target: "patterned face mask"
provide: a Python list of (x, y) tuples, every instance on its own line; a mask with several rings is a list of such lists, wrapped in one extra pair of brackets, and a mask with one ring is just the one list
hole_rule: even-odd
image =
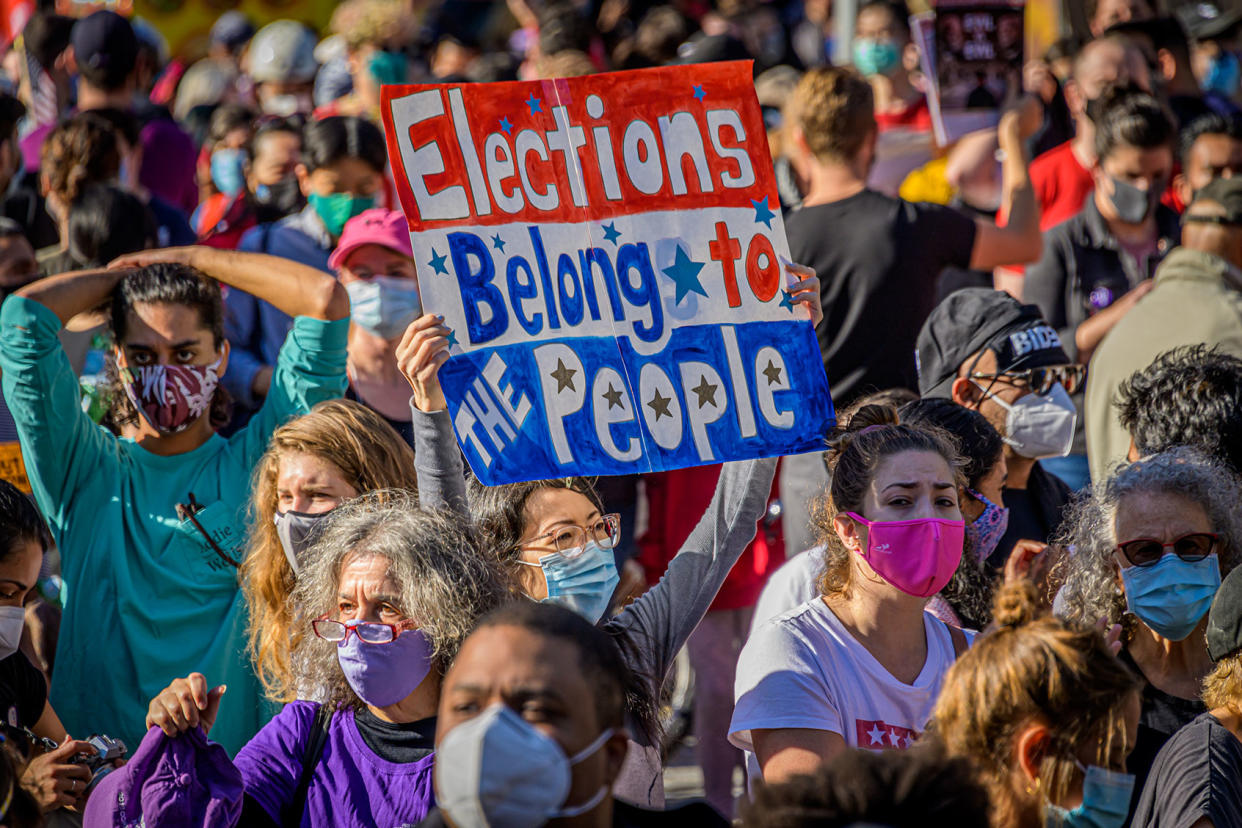
[(213, 363), (205, 366), (159, 364), (135, 367), (117, 365), (126, 395), (145, 421), (162, 434), (174, 434), (183, 431), (209, 409), (218, 381), (218, 370), (221, 363), (220, 359)]
[(966, 535), (971, 541), (971, 546), (980, 562), (990, 557), (1008, 528), (1009, 516), (1009, 509), (993, 503), (980, 493), (971, 489), (967, 489), (969, 495), (986, 507), (976, 520), (966, 525)]

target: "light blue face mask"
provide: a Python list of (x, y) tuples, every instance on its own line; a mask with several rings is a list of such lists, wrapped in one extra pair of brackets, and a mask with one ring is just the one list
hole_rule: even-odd
[(597, 541), (591, 540), (583, 547), (580, 554), (575, 554), (576, 550), (571, 550), (569, 554), (553, 553), (540, 557), (538, 565), (542, 568), (548, 584), (548, 596), (544, 601), (558, 604), (574, 611), (593, 624), (598, 623), (606, 611), (619, 581), (612, 551), (601, 546)]
[(1165, 554), (1156, 564), (1147, 567), (1131, 566), (1121, 570), (1128, 609), (1150, 628), (1170, 641), (1181, 641), (1188, 637), (1208, 610), (1221, 583), (1219, 564), (1216, 554), (1212, 554), (1200, 561), (1186, 562), (1174, 554)]
[(213, 151), (210, 157), (210, 174), (213, 185), (224, 195), (232, 197), (242, 190), (245, 185), (244, 173), (245, 155), (244, 150), (233, 148), (224, 148)]
[(416, 282), (409, 278), (378, 275), (368, 279), (356, 279), (345, 286), (350, 299), (352, 322), (368, 332), (385, 339), (391, 340), (401, 336), (409, 324), (422, 314), (420, 298)]
[(1049, 828), (1120, 828), (1125, 825), (1135, 782), (1134, 775), (1107, 770), (1094, 765), (1085, 767), (1075, 761), (1084, 772), (1083, 801), (1078, 807), (1068, 810), (1051, 804), (1045, 805), (1045, 825)]
[(896, 44), (889, 40), (879, 40), (871, 38), (856, 38), (853, 45), (853, 62), (856, 69), (865, 76), (882, 75), (888, 74), (899, 66), (901, 57), (900, 52)]

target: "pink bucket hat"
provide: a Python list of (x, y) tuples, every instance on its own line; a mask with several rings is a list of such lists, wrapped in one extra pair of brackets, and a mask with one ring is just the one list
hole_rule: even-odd
[(376, 244), (394, 251), (412, 259), (413, 255), (408, 225), (403, 213), (380, 208), (373, 208), (363, 212), (348, 221), (345, 225), (338, 245), (331, 255), (328, 262), (330, 268), (336, 270), (351, 253), (360, 247), (369, 244)]

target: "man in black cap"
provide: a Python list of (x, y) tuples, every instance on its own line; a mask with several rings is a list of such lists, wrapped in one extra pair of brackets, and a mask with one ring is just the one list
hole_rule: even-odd
[(1131, 824), (1137, 826), (1214, 826), (1218, 828), (1239, 828), (1242, 824), (1242, 568), (1236, 568), (1223, 579), (1208, 614), (1206, 637), (1208, 654), (1216, 665), (1203, 683), (1203, 701), (1210, 710), (1179, 730), (1161, 749), (1147, 777)]
[(953, 293), (934, 309), (918, 334), (916, 354), (921, 396), (948, 398), (963, 406), (978, 410), (1003, 436), (1008, 475), (1003, 494), (1005, 507), (1009, 509), (1008, 529), (988, 562), (1001, 568), (1018, 540), (1028, 539), (1046, 543), (1056, 532), (1071, 492), (1065, 484), (1039, 467), (1039, 458), (1062, 456), (1070, 449), (1077, 417), (1070, 396), (1081, 384), (1085, 369), (1070, 362), (1054, 329), (1043, 319), (1035, 306), (1022, 304), (1004, 292), (983, 288), (967, 288)]
[(1217, 347), (1221, 353), (1242, 357), (1242, 178), (1216, 178), (1200, 190), (1183, 218), (1182, 245), (1171, 252), (1156, 271), (1152, 291), (1117, 323), (1094, 353), (1085, 398), (1087, 448), (1093, 479), (1100, 479), (1110, 465), (1127, 458), (1131, 437), (1121, 425), (1115, 402), (1118, 389), (1133, 373), (1145, 370), (1161, 354), (1182, 346), (1204, 344)]

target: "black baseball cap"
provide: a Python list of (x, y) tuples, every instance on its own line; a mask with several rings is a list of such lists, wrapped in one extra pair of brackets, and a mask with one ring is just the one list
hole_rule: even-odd
[(1213, 661), (1219, 661), (1242, 648), (1242, 567), (1237, 567), (1223, 579), (1209, 611), (1206, 633), (1206, 642), (1209, 655)]
[(1071, 361), (1062, 347), (1058, 334), (1042, 317), (1037, 306), (1022, 304), (1005, 292), (988, 288), (966, 288), (950, 294), (932, 312), (918, 334), (915, 353), (921, 397), (950, 397), (952, 384), (964, 362), (985, 348), (996, 351), (998, 372), (1067, 364)]
[(137, 60), (138, 41), (131, 24), (127, 19), (112, 11), (100, 10), (78, 20), (73, 27), (70, 40), (77, 64), (84, 73), (111, 79), (124, 79), (132, 72)]
[(1206, 215), (1195, 215), (1193, 211), (1188, 210), (1182, 221), (1219, 223), (1234, 225), (1242, 225), (1242, 178), (1221, 178), (1214, 179), (1195, 193), (1192, 205), (1202, 202), (1211, 202), (1220, 205), (1224, 210), (1223, 215), (1212, 216)]

